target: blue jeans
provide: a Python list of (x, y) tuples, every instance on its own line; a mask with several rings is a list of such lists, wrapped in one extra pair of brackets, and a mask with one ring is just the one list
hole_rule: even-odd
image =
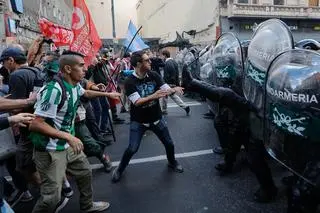
[(102, 109), (101, 108), (99, 98), (94, 98), (90, 100), (93, 110), (96, 121), (96, 122), (99, 126), (100, 128), (100, 121)]
[(140, 146), (142, 138), (144, 134), (147, 130), (150, 130), (154, 132), (160, 140), (164, 146), (166, 150), (167, 159), (169, 163), (173, 165), (177, 163), (176, 162), (174, 154), (174, 145), (169, 132), (168, 128), (164, 119), (162, 118), (159, 122), (157, 125), (151, 124), (148, 127), (138, 122), (132, 121), (131, 120), (130, 128), (129, 145), (127, 149), (125, 151), (123, 155), (120, 163), (118, 169), (119, 172), (122, 173), (128, 164), (133, 155), (137, 152)]
[(108, 129), (109, 119), (109, 107), (110, 109), (109, 103), (106, 97), (99, 97), (101, 98), (93, 99), (91, 101), (92, 106), (94, 109), (94, 111), (97, 123), (98, 123), (100, 128), (102, 131), (106, 131)]

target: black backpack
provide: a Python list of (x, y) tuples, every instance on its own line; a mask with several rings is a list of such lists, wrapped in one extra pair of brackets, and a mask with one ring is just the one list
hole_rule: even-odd
[[(46, 83), (46, 79), (45, 75), (41, 70), (40, 68), (34, 67), (25, 67), (23, 68), (32, 71), (35, 75), (34, 83), (32, 91), (35, 92), (39, 92), (39, 91)], [(59, 112), (67, 99), (67, 95), (65, 86), (64, 86), (62, 77), (59, 73), (52, 78), (52, 81), (54, 81), (58, 83), (62, 90), (61, 99), (61, 100), (57, 108), (57, 112)]]

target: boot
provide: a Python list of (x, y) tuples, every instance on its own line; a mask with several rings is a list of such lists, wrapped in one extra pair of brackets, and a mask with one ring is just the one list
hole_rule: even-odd
[(276, 198), (278, 191), (278, 189), (274, 186), (271, 187), (267, 189), (259, 188), (254, 194), (254, 199), (256, 202), (263, 203), (267, 203), (272, 201)]
[(219, 171), (221, 175), (225, 175), (231, 173), (232, 171), (233, 164), (224, 162), (220, 163), (218, 163), (215, 167), (215, 169)]

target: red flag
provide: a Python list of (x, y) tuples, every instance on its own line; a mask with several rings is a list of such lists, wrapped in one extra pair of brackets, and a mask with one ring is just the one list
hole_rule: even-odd
[(40, 19), (39, 20), (39, 26), (40, 30), (45, 37), (52, 39), (54, 43), (57, 47), (60, 46), (69, 46), (71, 43), (73, 39), (73, 33), (71, 30), (59, 25), (53, 23), (47, 20), (47, 19), (42, 18)]
[(85, 62), (88, 67), (91, 63), (93, 58), (99, 50), (102, 44), (102, 43), (97, 32), (94, 24), (84, 0), (73, 0), (73, 4), (74, 8), (73, 7), (72, 24), (72, 29), (74, 36), (74, 38), (70, 46), (70, 50), (78, 52), (85, 55)]

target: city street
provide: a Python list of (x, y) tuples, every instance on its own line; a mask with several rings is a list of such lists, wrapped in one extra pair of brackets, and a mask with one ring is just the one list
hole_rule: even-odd
[[(54, 213), (103, 212), (118, 213), (320, 213), (320, 137), (317, 133), (320, 123), (320, 94), (319, 90), (320, 62), (320, 0), (154, 0), (0, 0), (0, 114), (0, 156), (1, 170), (0, 213)], [(204, 99), (216, 102), (216, 118), (210, 117), (208, 104)], [(226, 156), (217, 154), (220, 145), (219, 136)], [(170, 96), (168, 103), (162, 103), (162, 113), (158, 101)], [(121, 113), (131, 103), (132, 124), (129, 112)], [(154, 130), (166, 146), (149, 130), (142, 136), (146, 129)], [(184, 92), (189, 92), (189, 96), (176, 97)], [(235, 163), (235, 152), (242, 146)], [(265, 153), (264, 144), (273, 158)], [(267, 160), (274, 180), (271, 180)], [(76, 180), (81, 187), (78, 191)], [(166, 122), (172, 141), (168, 135)]]
[[(273, 173), (280, 190), (280, 194), (275, 202), (270, 204), (258, 204), (253, 201), (253, 194), (258, 187), (257, 182), (244, 161), (244, 152), (240, 156), (234, 174), (224, 177), (219, 176), (214, 167), (223, 157), (212, 153), (212, 147), (218, 144), (217, 136), (213, 127), (213, 120), (202, 119), (202, 114), (207, 112), (207, 104), (190, 100), (185, 100), (192, 105), (190, 116), (185, 116), (185, 111), (170, 103), (168, 113), (166, 117), (171, 134), (176, 146), (176, 154), (180, 163), (186, 171), (181, 174), (174, 173), (167, 168), (164, 149), (159, 140), (151, 132), (147, 132), (138, 152), (124, 174), (120, 182), (116, 184), (111, 183), (111, 174), (107, 174), (101, 170), (101, 166), (94, 159), (90, 159), (93, 169), (93, 186), (95, 200), (108, 200), (111, 204), (111, 208), (106, 212), (115, 213), (202, 213), (206, 212), (211, 213), (276, 213), (285, 212), (286, 207), (285, 190), (280, 183), (280, 178), (286, 174), (285, 170), (270, 160)], [(128, 124), (116, 125), (117, 142), (107, 149), (116, 166), (128, 142)], [(75, 184), (72, 186), (76, 192), (62, 212), (79, 212), (78, 195)], [(31, 212), (32, 203), (27, 204), (19, 204), (15, 209), (17, 213)], [(128, 122), (129, 114), (120, 114), (125, 116)]]

